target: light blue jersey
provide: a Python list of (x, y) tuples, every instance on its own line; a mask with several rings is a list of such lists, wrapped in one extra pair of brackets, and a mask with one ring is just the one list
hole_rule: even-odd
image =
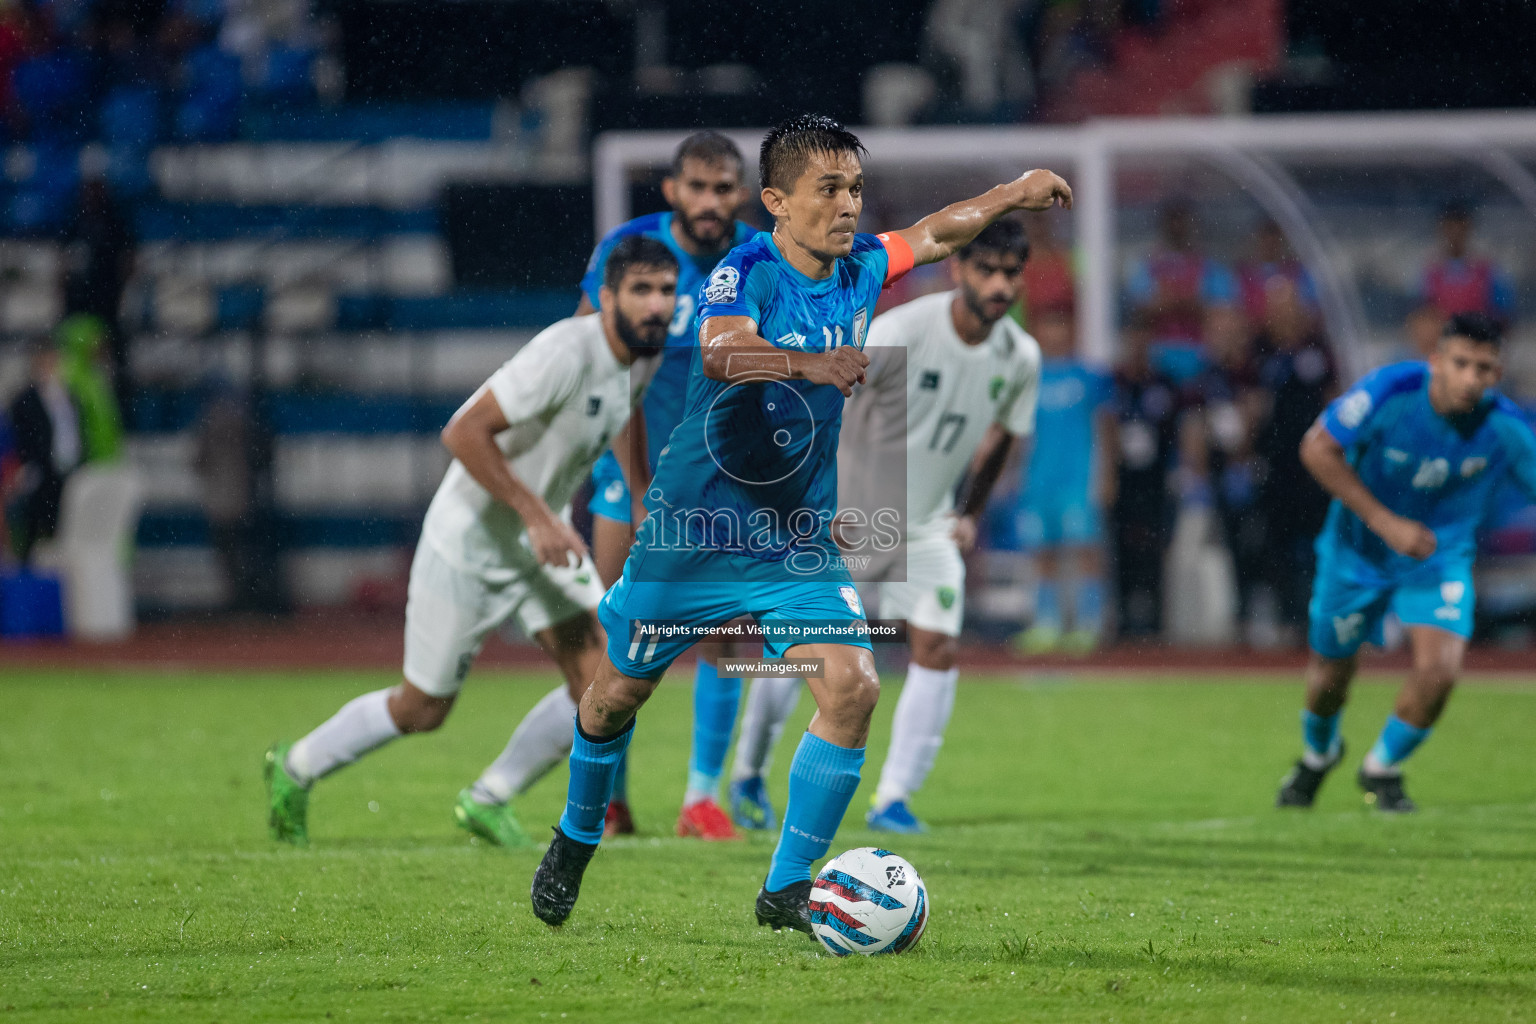
[(1097, 539), (1097, 518), (1090, 495), (1096, 456), (1094, 446), (1094, 425), (1097, 412), (1112, 397), (1113, 383), (1107, 376), (1074, 359), (1047, 359), (1042, 362), (1036, 433), (1038, 440), (1032, 449), (1019, 499), (1018, 517), (1020, 538), (1029, 547), (1090, 543)]
[(1394, 552), (1340, 501), (1334, 500), (1316, 544), (1318, 568), (1311, 611), (1310, 642), (1324, 656), (1345, 657), (1365, 639), (1380, 638), (1380, 616), (1390, 607), (1408, 624), (1437, 626), (1470, 637), (1473, 599), (1471, 579), (1477, 532), (1492, 510), (1500, 487), (1510, 480), (1536, 501), (1536, 439), (1516, 405), (1492, 392), (1470, 414), (1448, 417), (1435, 412), (1429, 400), (1430, 370), (1423, 362), (1388, 365), (1368, 375), (1326, 409), (1318, 422), (1345, 450), (1347, 459), (1367, 489), (1393, 513), (1421, 522), (1435, 533), (1438, 547), (1432, 556), (1420, 561)]
[[(718, 262), (719, 253), (702, 256), (690, 254), (679, 245), (672, 231), (674, 213), (666, 212), (637, 217), (609, 231), (596, 245), (581, 283), (583, 293), (595, 310), (600, 308), (600, 296), (607, 260), (613, 249), (626, 237), (637, 235), (656, 239), (664, 243), (678, 260), (679, 273), (675, 311), (662, 357), (642, 402), (645, 418), (650, 466), (655, 467), (660, 452), (684, 412), (688, 377), (696, 340), (698, 288)], [(617, 460), (610, 450), (605, 452), (593, 469), (594, 490), (589, 509), (594, 514), (628, 524), (632, 500)], [(732, 248), (751, 238), (757, 229), (737, 221), (731, 243)]]
[[(653, 467), (672, 430), (683, 417), (687, 383), (697, 331), (696, 306), (699, 287), (719, 260), (719, 253), (702, 256), (691, 255), (679, 245), (672, 232), (674, 213), (664, 212), (635, 218), (609, 231), (595, 248), (581, 283), (582, 292), (595, 309), (601, 309), (599, 295), (609, 255), (624, 238), (637, 235), (662, 241), (678, 260), (679, 268), (674, 316), (669, 326), (665, 350), (642, 403), (646, 420), (650, 462)], [(755, 228), (738, 220), (730, 246), (735, 248), (756, 234)]]
[[(836, 455), (844, 399), (837, 387), (798, 380), (770, 380), (736, 385), (704, 377), (701, 358), (695, 358), (689, 383), (686, 414), (661, 457), (646, 504), (668, 526), (667, 543), (685, 543), (691, 550), (727, 552), (777, 564), (814, 547), (835, 554), (829, 526), (837, 508)], [(837, 261), (830, 277), (815, 281), (798, 272), (781, 256), (769, 233), (760, 233), (722, 260), (700, 291), (700, 324), (713, 315), (751, 317), (763, 338), (786, 350), (821, 353), (846, 345), (862, 348), (890, 262), (883, 244), (875, 235), (857, 234), (851, 255)], [(815, 560), (796, 560), (791, 570)], [(713, 520), (692, 512), (718, 513)]]
[[(648, 514), (620, 578), (599, 607), (613, 664), (628, 676), (653, 677), (694, 642), (692, 637), (646, 635), (645, 624), (683, 623), (695, 628), (750, 615), (765, 628), (765, 652), (772, 658), (798, 643), (827, 642), (869, 646), (862, 634), (863, 608), (829, 531), (836, 508), (837, 447), (844, 398), (836, 386), (770, 378), (730, 384), (703, 376), (702, 358), (694, 358), (684, 415), (661, 454), (646, 502)], [(850, 256), (837, 260), (830, 278), (814, 281), (791, 267), (767, 233), (760, 233), (724, 258), (701, 288), (699, 322), (714, 316), (749, 316), (774, 347), (820, 354), (847, 344), (862, 348), (881, 291), (893, 270), (882, 238), (857, 234)]]

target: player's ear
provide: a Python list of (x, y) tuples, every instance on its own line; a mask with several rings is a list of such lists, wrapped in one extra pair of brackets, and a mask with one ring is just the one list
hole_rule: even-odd
[(661, 191), (664, 199), (669, 206), (674, 206), (677, 192), (677, 188), (676, 179), (669, 175), (661, 180)]
[(614, 289), (605, 283), (599, 288), (599, 295), (600, 309), (605, 310), (615, 308), (615, 304), (617, 300), (617, 295)]
[(760, 197), (763, 204), (771, 216), (779, 218), (787, 215), (787, 207), (786, 194), (775, 187), (764, 187), (761, 192)]

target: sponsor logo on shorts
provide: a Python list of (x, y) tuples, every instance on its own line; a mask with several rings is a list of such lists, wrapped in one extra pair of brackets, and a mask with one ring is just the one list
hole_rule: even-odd
[(861, 615), (863, 614), (858, 594), (856, 588), (850, 585), (843, 585), (839, 587), (839, 593), (851, 611), (856, 615)]
[(1360, 612), (1355, 612), (1345, 616), (1334, 617), (1332, 623), (1338, 643), (1342, 645), (1350, 643), (1357, 637), (1364, 623), (1364, 615)]
[(957, 596), (955, 588), (947, 586), (940, 586), (935, 591), (936, 597), (941, 607), (946, 610), (950, 609), (953, 606)]
[(1440, 595), (1444, 605), (1434, 611), (1435, 618), (1444, 621), (1459, 621), (1463, 615), (1459, 606), (1465, 594), (1467, 587), (1463, 581), (1445, 581), (1440, 586)]
[(614, 480), (607, 485), (604, 492), (605, 499), (610, 502), (617, 502), (623, 497), (625, 486), (623, 482), (619, 480)]

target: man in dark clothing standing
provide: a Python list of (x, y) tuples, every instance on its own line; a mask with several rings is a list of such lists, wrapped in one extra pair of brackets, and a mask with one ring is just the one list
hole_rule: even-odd
[(78, 412), (61, 377), (59, 352), (46, 339), (37, 343), (32, 354), (31, 379), (12, 403), (10, 413), (18, 460), (21, 466), (20, 488), (21, 528), (17, 536), (18, 556), (26, 564), (37, 541), (53, 537), (57, 528), (66, 478), (82, 462), (83, 444)]

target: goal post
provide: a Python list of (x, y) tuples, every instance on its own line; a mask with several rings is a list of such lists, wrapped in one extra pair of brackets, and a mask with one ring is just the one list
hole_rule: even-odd
[[(1451, 113), (1105, 120), (1072, 127), (959, 127), (855, 129), (869, 149), (866, 224), (882, 230), (1039, 165), (1059, 170), (1073, 183), (1077, 203), (1068, 223), (1079, 255), (1079, 329), (1085, 356), (1108, 363), (1117, 351), (1122, 285), (1127, 266), (1150, 245), (1154, 210), (1172, 197), (1192, 200), (1202, 224), (1202, 244), (1219, 257), (1235, 261), (1257, 220), (1273, 220), (1314, 280), (1322, 322), (1346, 373), (1359, 374), (1401, 348), (1401, 314), (1414, 286), (1413, 273), (1433, 252), (1435, 214), (1450, 199), (1469, 202), (1481, 210), (1478, 243), (1513, 274), (1519, 292), (1536, 297), (1536, 260), (1527, 241), (1536, 235), (1536, 112)], [(630, 184), (665, 169), (683, 132), (620, 132), (601, 135), (594, 146), (595, 226), (603, 232), (630, 217)], [(726, 130), (746, 157), (748, 183), (756, 182), (756, 157), (763, 130)], [(1535, 366), (1515, 367), (1517, 383), (1536, 383)], [(1517, 319), (1517, 334), (1532, 333)]]

